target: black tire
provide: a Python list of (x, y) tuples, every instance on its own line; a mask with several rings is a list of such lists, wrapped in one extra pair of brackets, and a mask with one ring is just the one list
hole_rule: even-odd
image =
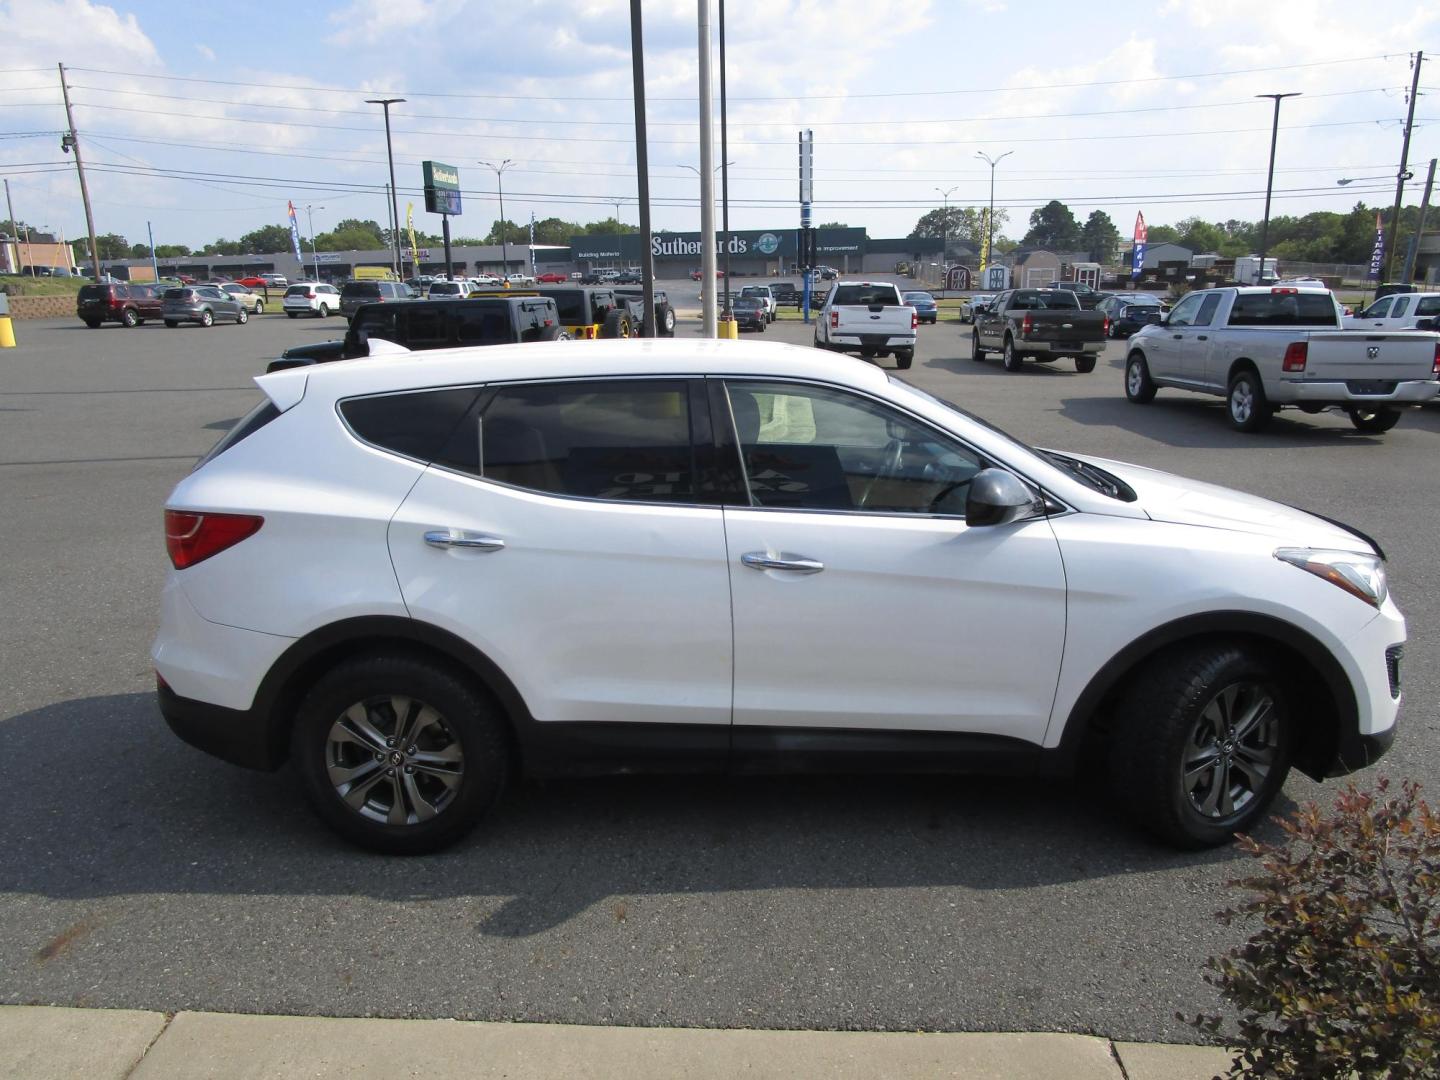
[(84, 319), (83, 321), (88, 328), (97, 329), (101, 327), (103, 321), (94, 319)]
[(330, 312), (329, 311), (328, 305), (322, 302), (318, 308), (318, 317), (323, 319), (328, 318)]
[(130, 308), (123, 309), (121, 320), (123, 326), (127, 328), (133, 328), (139, 325), (140, 321), (137, 310)]
[(1003, 358), (1003, 365), (1006, 370), (1012, 372), (1022, 371), (1024, 354), (1015, 348), (1013, 338), (1008, 336), (1004, 339)]
[(298, 317), (298, 313), (293, 311), (286, 311), (285, 313), (289, 319), (294, 319)]
[(879, 349), (872, 347), (862, 347), (860, 350), (860, 357), (867, 359), (873, 359), (879, 355)]
[(207, 328), (213, 326), (214, 320), (213, 313), (208, 309), (204, 309), (199, 316), (200, 325)]
[(1383, 433), (1395, 427), (1401, 416), (1401, 410), (1390, 408), (1365, 409), (1351, 406), (1347, 411), (1353, 426), (1359, 431), (1369, 433)]
[(543, 329), (535, 340), (544, 341), (570, 340), (570, 335), (565, 330), (563, 326), (555, 325)]
[(767, 326), (763, 319), (758, 327), (758, 331), (762, 333), (766, 332)]
[(609, 310), (606, 315), (602, 325), (600, 337), (605, 339), (626, 338), (631, 337), (631, 326), (628, 313), (618, 308)]
[[(374, 850), (394, 854), (421, 854), (447, 846), (466, 834), (501, 795), (508, 774), (508, 732), (504, 721), (488, 698), (450, 670), (421, 657), (401, 653), (356, 658), (339, 663), (316, 682), (299, 706), (292, 736), (293, 755), (304, 792), (322, 819), (346, 840)], [(401, 721), (391, 703), (397, 697), (410, 702), (403, 723), (415, 725), (429, 712), (434, 718), (420, 728), (410, 727), (418, 741), (395, 741)], [(342, 783), (361, 805), (345, 802)]]
[(903, 349), (894, 351), (897, 368), (903, 370), (908, 369), (912, 366), (914, 355), (914, 349)]
[(250, 316), (248, 311), (242, 306), (237, 313), (236, 320), (237, 325), (242, 325), (248, 322)]
[(662, 337), (675, 337), (676, 317), (673, 308), (666, 302), (660, 305), (660, 314), (659, 323)]
[(164, 325), (168, 328), (176, 328), (179, 324), (177, 320), (164, 319)]
[(263, 300), (257, 299), (254, 306), (253, 314), (259, 315), (264, 313), (264, 304)]
[(1226, 400), (1227, 417), (1234, 428), (1242, 432), (1253, 433), (1262, 430), (1269, 422), (1273, 414), (1258, 375), (1253, 369), (1243, 368), (1235, 372), (1229, 383)]
[(1076, 370), (1080, 373), (1089, 373), (1094, 371), (1097, 361), (1095, 356), (1087, 355), (1085, 356), (1077, 356), (1075, 359)]
[(986, 360), (987, 352), (981, 347), (978, 329), (972, 332), (972, 355), (971, 359), (978, 362)]
[(1179, 848), (1195, 849), (1228, 843), (1235, 833), (1253, 828), (1282, 786), (1293, 755), (1296, 731), (1285, 688), (1265, 663), (1244, 648), (1220, 642), (1181, 646), (1150, 658), (1119, 696), (1106, 749), (1108, 788), (1136, 824)]
[(1144, 404), (1151, 402), (1155, 397), (1157, 388), (1150, 376), (1147, 362), (1143, 354), (1137, 351), (1132, 353), (1127, 360), (1125, 379), (1126, 398), (1133, 403)]

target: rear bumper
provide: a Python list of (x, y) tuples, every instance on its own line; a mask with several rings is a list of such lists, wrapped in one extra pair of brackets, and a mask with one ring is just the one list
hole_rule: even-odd
[(235, 710), (179, 696), (168, 686), (161, 684), (157, 686), (157, 700), (161, 714), (172, 731), (188, 744), (225, 761), (244, 767), (268, 771), (278, 768), (284, 759), (283, 748), (278, 746), (267, 727), (252, 711)]
[(891, 349), (896, 348), (914, 348), (917, 339), (913, 333), (899, 334), (848, 334), (831, 332), (828, 342), (832, 348), (844, 350), (859, 350), (863, 348)]
[(1022, 339), (1019, 343), (1020, 348), (1028, 353), (1051, 354), (1065, 356), (1088, 354), (1097, 354), (1103, 351), (1105, 345), (1105, 341), (1083, 342), (1077, 346), (1045, 341), (1031, 341)]
[(1440, 381), (1432, 379), (1396, 382), (1390, 393), (1372, 394), (1354, 393), (1346, 381), (1294, 381), (1281, 379), (1271, 388), (1267, 387), (1267, 393), (1273, 403), (1286, 404), (1346, 404), (1369, 405), (1398, 404), (1422, 404), (1440, 400)]

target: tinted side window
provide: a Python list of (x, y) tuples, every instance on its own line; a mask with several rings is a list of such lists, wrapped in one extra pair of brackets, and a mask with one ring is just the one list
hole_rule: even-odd
[(449, 323), (451, 316), (451, 309), (449, 305), (438, 305), (434, 307), (417, 307), (411, 311), (407, 331), (407, 340), (398, 343), (415, 350), (441, 348), (451, 345), (452, 341), (449, 332)]
[(1217, 292), (1206, 295), (1194, 320), (1193, 326), (1207, 326), (1211, 325), (1221, 298)]
[(728, 397), (752, 505), (776, 508), (855, 511), (873, 513), (963, 514), (969, 481), (985, 465), (977, 454), (929, 428), (868, 399), (821, 387), (758, 383), (728, 383)]
[(547, 493), (622, 501), (696, 503), (696, 466), (691, 429), (688, 386), (684, 381), (617, 380), (600, 382), (533, 384), (500, 388), (484, 411), (482, 426), (482, 475), (487, 479)]
[(1169, 325), (1175, 327), (1192, 325), (1203, 299), (1198, 293), (1184, 298), (1177, 304), (1170, 314)]
[(505, 311), (495, 309), (484, 303), (471, 307), (457, 307), (454, 313), (457, 341), (458, 345), (493, 345), (510, 341), (509, 324)]
[(1338, 318), (1334, 302), (1330, 294), (1262, 293), (1237, 295), (1228, 320), (1230, 326), (1301, 326), (1338, 327)]
[(1396, 298), (1390, 317), (1397, 318), (1407, 315), (1411, 299), (1409, 296)]
[(437, 458), (481, 391), (474, 387), (433, 390), (345, 400), (339, 404), (340, 412), (355, 434), (365, 442), (428, 463)]
[(1440, 314), (1440, 297), (1426, 297), (1419, 300), (1415, 314), (1420, 317), (1432, 317)]

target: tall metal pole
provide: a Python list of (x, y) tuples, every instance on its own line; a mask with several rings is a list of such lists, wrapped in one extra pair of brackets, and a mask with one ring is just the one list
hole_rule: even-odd
[(158, 258), (156, 254), (155, 245), (153, 235), (153, 228), (151, 222), (147, 220), (147, 232), (151, 252), (152, 264), (152, 269), (156, 281), (159, 281), (158, 266)]
[(101, 273), (96, 236), (84, 169), (69, 96), (63, 63), (58, 65), (60, 79), (67, 118), (68, 132), (62, 138), (62, 149), (74, 152), (87, 225), (89, 248), (96, 283), (101, 282)]
[(1015, 151), (1008, 151), (993, 159), (983, 152), (977, 152), (975, 156), (987, 162), (991, 170), (990, 194), (987, 227), (986, 251), (989, 262), (993, 263), (995, 259), (994, 242), (994, 203), (995, 173), (996, 167), (1006, 156), (1010, 156)]
[[(641, 0), (630, 0), (632, 67), (640, 245), (640, 261), (642, 281), (644, 313), (642, 325), (642, 336), (652, 338), (658, 336), (655, 317), (655, 303), (653, 261), (651, 249), (651, 228), (648, 165), (648, 141), (646, 127), (646, 109), (643, 56), (643, 34)], [(619, 207), (617, 203), (617, 226), (619, 222)]]
[(731, 319), (730, 254), (728, 204), (728, 145), (726, 47), (726, 15), (725, 0), (719, 0), (718, 6), (719, 30), (720, 102), (721, 166), (721, 192), (722, 222), (720, 239), (723, 253), (723, 278), (725, 285), (723, 292), (723, 315), (726, 320)]
[(498, 228), (502, 239), (502, 278), (509, 276), (508, 249), (508, 243), (503, 198), (503, 172), (515, 163), (510, 159), (504, 159), (498, 166), (484, 161), (477, 162), (491, 169), (496, 172), (500, 215)]
[(1395, 251), (1398, 244), (1398, 228), (1405, 181), (1412, 175), (1407, 172), (1408, 156), (1421, 70), (1424, 58), (1423, 52), (1417, 51), (1413, 65), (1414, 69), (1402, 144), (1402, 152), (1397, 177), (1396, 193), (1390, 219), (1390, 242), (1388, 246), (1382, 281), (1390, 281)]
[(1431, 158), (1416, 229), (1408, 247), (1402, 279), (1406, 283), (1413, 282), (1415, 264), (1427, 217), (1436, 173), (1437, 159)]
[(19, 270), (19, 226), (13, 209), (8, 178), (5, 178), (4, 183), (10, 226), (10, 240), (14, 245), (16, 264), (14, 271), (18, 276)]
[(389, 113), (389, 105), (405, 102), (404, 98), (388, 98), (386, 99), (366, 99), (366, 103), (379, 104), (383, 107), (390, 178), (389, 189), (390, 214), (392, 225), (392, 257), (395, 269), (398, 277), (402, 268), (398, 220), (398, 208), (396, 204), (396, 185)]
[(943, 235), (941, 263), (942, 291), (948, 287), (947, 263), (948, 259), (948, 197), (956, 189), (958, 185), (945, 189), (935, 188), (936, 191), (942, 194), (943, 204), (942, 230)]
[(1261, 283), (1264, 279), (1268, 246), (1268, 227), (1270, 214), (1275, 160), (1278, 136), (1278, 120), (1281, 101), (1286, 97), (1299, 96), (1299, 92), (1254, 95), (1258, 98), (1272, 99), (1274, 103), (1271, 143), (1264, 214), (1262, 228), (1258, 267), (1256, 271), (1255, 284)]
[[(307, 204), (306, 208), (312, 243), (312, 260), (315, 276), (314, 280), (320, 281), (320, 274), (318, 260), (318, 250), (316, 244), (316, 236), (313, 221), (313, 204)], [(323, 206), (319, 209), (326, 209)]]
[(698, 0), (698, 43), (700, 150), (700, 183), (702, 250), (702, 336), (713, 339), (717, 334), (716, 289), (716, 234), (714, 216), (714, 196), (712, 116), (710, 0)]

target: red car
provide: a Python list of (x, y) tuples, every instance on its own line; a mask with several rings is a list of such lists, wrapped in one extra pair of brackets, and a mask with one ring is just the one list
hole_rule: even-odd
[(554, 272), (547, 272), (536, 275), (536, 283), (555, 284), (567, 283), (569, 279), (566, 274)]
[[(702, 272), (699, 268), (691, 271), (690, 277), (695, 281), (700, 281), (702, 276)], [(717, 268), (716, 273), (717, 280), (725, 277), (723, 269)]]
[(238, 279), (237, 283), (250, 289), (263, 288), (267, 283), (263, 278), (256, 276), (250, 276)]
[(162, 315), (162, 301), (155, 286), (144, 284), (110, 283), (97, 285), (91, 284), (82, 286), (77, 293), (77, 315), (89, 328), (99, 328), (103, 322), (118, 322), (127, 327), (138, 326), (147, 319), (160, 319)]

